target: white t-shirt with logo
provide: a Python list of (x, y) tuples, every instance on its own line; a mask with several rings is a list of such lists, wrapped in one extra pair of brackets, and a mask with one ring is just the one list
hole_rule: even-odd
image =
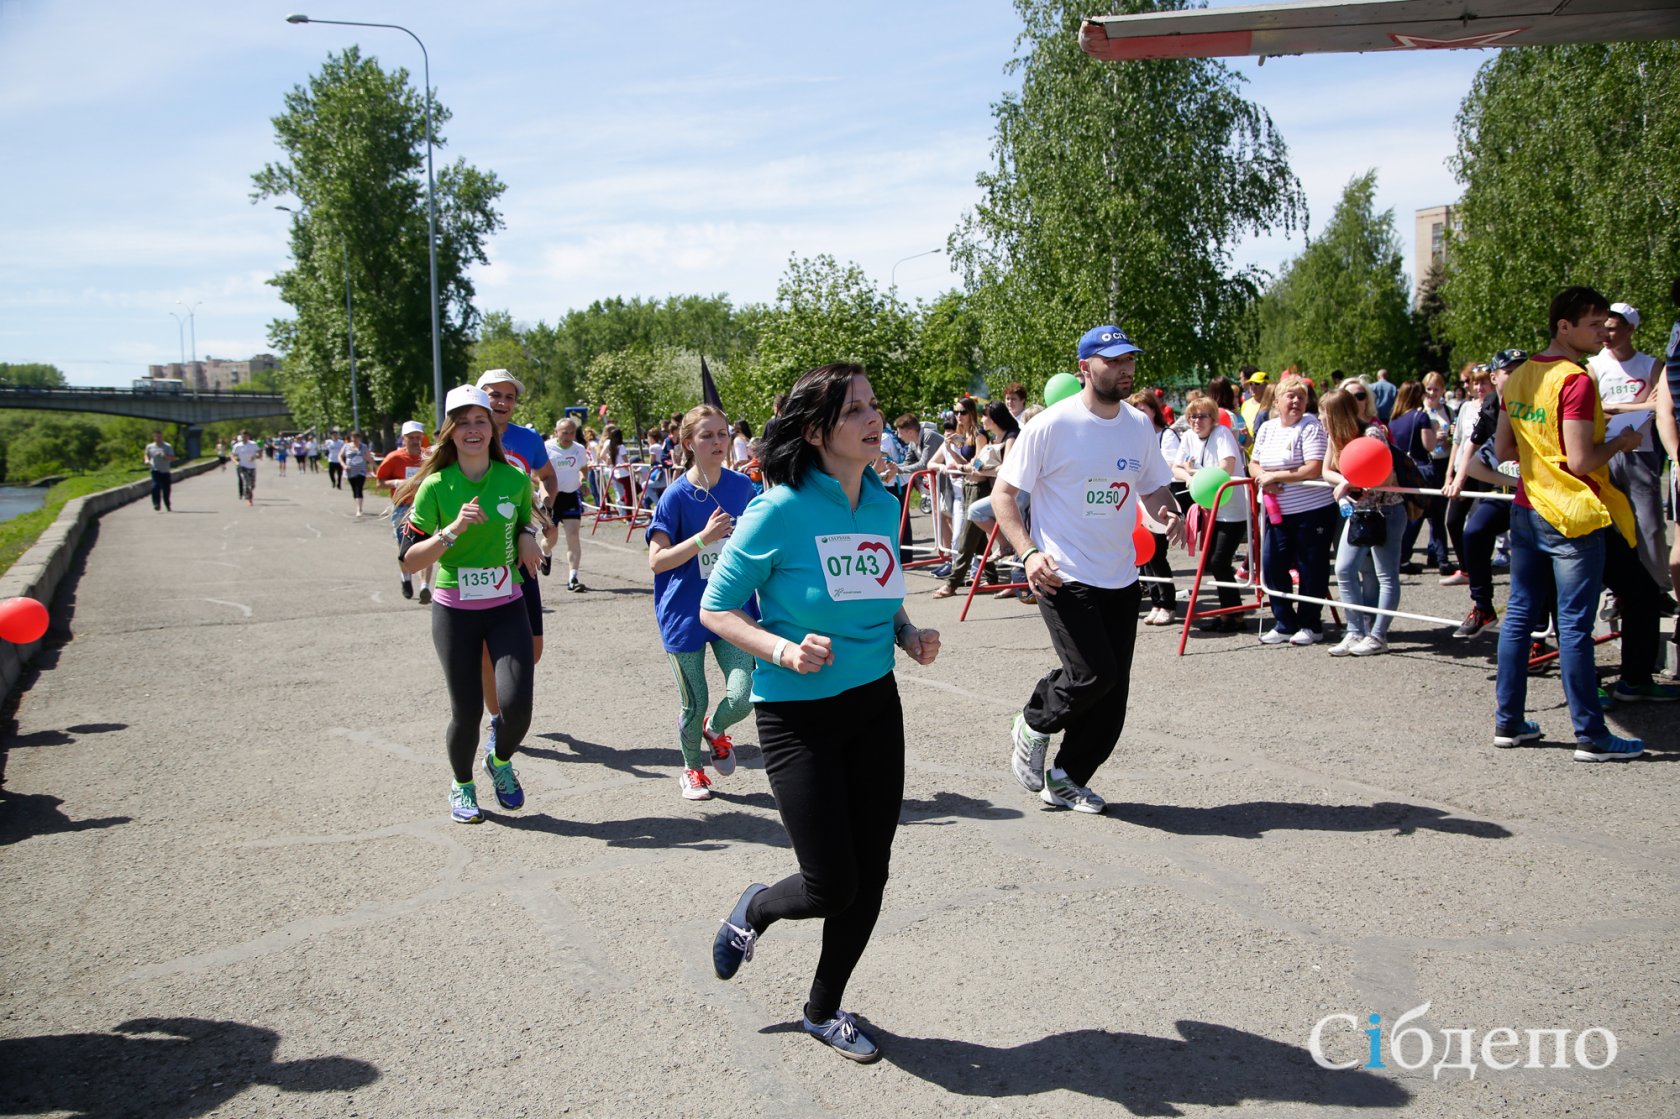
[(263, 458), (262, 445), (254, 441), (234, 442), (229, 449), (239, 467), (254, 468)]
[(561, 447), (555, 439), (545, 440), (545, 449), (557, 480), (557, 491), (563, 493), (574, 493), (579, 490), (583, 471), (587, 468), (588, 454), (584, 445), (575, 441), (568, 447)]
[(1132, 534), (1138, 522), (1138, 498), (1170, 484), (1171, 477), (1152, 423), (1144, 413), (1123, 402), (1113, 420), (1092, 415), (1078, 395), (1050, 407), (1023, 429), (1000, 469), (999, 478), (1032, 495), (1031, 530), (1033, 544), (1055, 559), (1063, 579), (1109, 590), (1128, 586), (1138, 580)]
[[(1180, 444), (1178, 461), (1184, 463), (1193, 473), (1207, 467), (1219, 468), (1225, 458), (1234, 458), (1236, 463), (1236, 476), (1241, 476), (1244, 469), (1244, 459), (1233, 430), (1215, 423), (1209, 437), (1205, 440), (1193, 430), (1186, 433)], [(1245, 491), (1239, 488), (1226, 491), (1226, 496), (1216, 512), (1216, 521), (1229, 523), (1246, 521), (1248, 514), (1248, 506)]]
[[(1621, 406), (1642, 403), (1648, 400), (1655, 386), (1655, 379), (1662, 374), (1653, 355), (1637, 352), (1624, 363), (1609, 350), (1605, 349), (1587, 361), (1587, 369), (1597, 382), (1602, 403), (1609, 406)], [(1639, 451), (1651, 451), (1655, 449), (1654, 435), (1655, 423), (1645, 424), (1644, 439)]]

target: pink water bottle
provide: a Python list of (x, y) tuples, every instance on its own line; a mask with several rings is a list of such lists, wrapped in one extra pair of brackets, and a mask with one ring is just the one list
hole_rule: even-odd
[(1281, 507), (1275, 495), (1271, 493), (1262, 493), (1262, 499), (1269, 522), (1274, 525), (1280, 524), (1283, 518)]

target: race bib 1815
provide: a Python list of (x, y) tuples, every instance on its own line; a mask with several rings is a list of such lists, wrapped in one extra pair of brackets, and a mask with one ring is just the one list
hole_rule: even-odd
[(905, 592), (902, 571), (898, 563), (896, 542), (883, 535), (854, 533), (818, 536), (815, 540), (830, 600), (839, 602), (869, 599), (903, 599)]

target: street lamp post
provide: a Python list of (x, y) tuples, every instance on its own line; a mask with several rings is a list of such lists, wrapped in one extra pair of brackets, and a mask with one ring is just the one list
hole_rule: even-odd
[(435, 407), (437, 428), (441, 428), (444, 421), (439, 297), (437, 276), (435, 186), (433, 166), (433, 134), (429, 72), (429, 55), (422, 40), (411, 30), (401, 25), (371, 22), (315, 19), (303, 14), (294, 14), (286, 17), (288, 23), (305, 24), (313, 23), (391, 29), (402, 31), (413, 39), (421, 49), (423, 58), (423, 99), (427, 148), (427, 187), (430, 300)]
[(894, 263), (890, 272), (889, 290), (896, 289), (896, 270), (899, 265), (908, 261), (929, 255), (943, 253), (943, 247), (936, 248), (902, 258)]
[(190, 307), (183, 301), (177, 300), (175, 305), (186, 307), (188, 327), (192, 343), (192, 362), (197, 363), (195, 316), (196, 307), (202, 305), (202, 301), (194, 302)]
[[(341, 239), (347, 320), (348, 355), (350, 375), (350, 387), (352, 403), (352, 430), (360, 430), (359, 413), (359, 401), (357, 389), (356, 356), (354, 345), (353, 312), (350, 266), (347, 239)], [(301, 212), (284, 205), (275, 205), (275, 209), (299, 216)]]
[(183, 368), (183, 375), (186, 361), (184, 322), (180, 315), (172, 311), (167, 314), (176, 319), (178, 328), (178, 343), (180, 350), (180, 363)]

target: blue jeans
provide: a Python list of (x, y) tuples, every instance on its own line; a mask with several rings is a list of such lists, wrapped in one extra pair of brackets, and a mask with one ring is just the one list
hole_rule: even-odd
[(1511, 509), (1511, 556), (1509, 597), (1500, 633), (1496, 685), (1496, 732), (1517, 731), (1524, 721), (1531, 633), (1544, 627), (1550, 606), (1548, 576), (1555, 583), (1560, 675), (1577, 740), (1599, 738), (1608, 732), (1597, 693), (1598, 685), (1593, 638), (1594, 615), (1602, 589), (1607, 530), (1599, 530), (1579, 538), (1567, 538), (1533, 510), (1514, 505)]
[[(1329, 504), (1306, 512), (1283, 515), (1281, 523), (1264, 525), (1262, 544), (1262, 584), (1270, 590), (1292, 592), (1290, 568), (1299, 572), (1299, 594), (1324, 599), (1328, 591), (1331, 549), (1340, 520), (1336, 504)], [(1322, 606), (1317, 603), (1299, 603), (1282, 597), (1269, 597), (1269, 604), (1277, 628), (1292, 634), (1301, 629), (1322, 633)]]
[(1384, 544), (1377, 546), (1350, 545), (1348, 538), (1351, 521), (1347, 522), (1341, 537), (1336, 563), (1336, 572), (1340, 598), (1345, 605), (1348, 631), (1363, 637), (1369, 633), (1385, 641), (1392, 620), (1389, 615), (1374, 615), (1352, 608), (1356, 606), (1374, 606), (1387, 610), (1396, 610), (1400, 600), (1399, 568), (1407, 520), (1405, 503), (1399, 502), (1382, 508), (1386, 531)]

